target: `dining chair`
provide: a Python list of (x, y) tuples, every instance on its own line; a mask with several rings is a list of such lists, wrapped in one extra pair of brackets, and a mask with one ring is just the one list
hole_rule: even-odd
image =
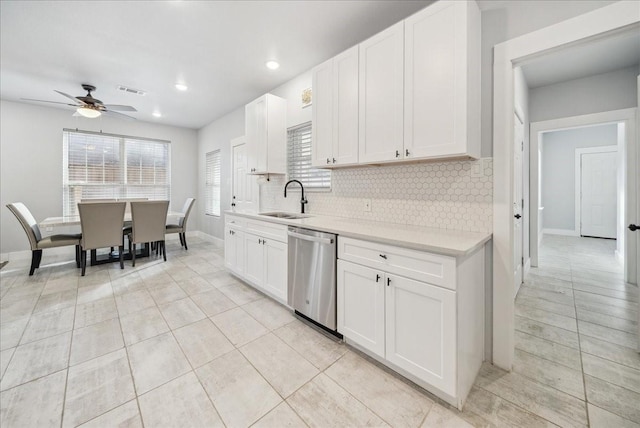
[(59, 234), (53, 235), (43, 238), (36, 220), (28, 209), (23, 203), (18, 202), (16, 203), (10, 203), (5, 206), (15, 215), (27, 235), (32, 253), (32, 258), (29, 276), (33, 275), (36, 268), (39, 268), (42, 257), (42, 249), (75, 245), (76, 249), (76, 266), (80, 268), (80, 251), (79, 247), (81, 234)]
[(80, 217), (82, 236), (80, 242), (80, 259), (82, 270), (81, 275), (84, 276), (86, 267), (86, 251), (119, 246), (119, 259), (121, 269), (124, 269), (123, 257), (124, 247), (123, 236), (122, 232), (124, 219), (125, 202), (105, 202), (103, 203), (78, 203), (78, 209)]
[(130, 250), (132, 257), (132, 265), (135, 266), (135, 260), (136, 244), (143, 243), (154, 243), (163, 256), (166, 262), (165, 233), (165, 225), (169, 205), (169, 201), (135, 201), (131, 203), (132, 224), (131, 231), (128, 235)]
[(188, 220), (190, 212), (195, 202), (195, 198), (187, 198), (182, 210), (182, 215), (179, 220), (177, 224), (166, 224), (166, 233), (169, 234), (174, 233), (178, 233), (179, 235), (181, 246), (188, 250), (186, 239), (187, 220)]

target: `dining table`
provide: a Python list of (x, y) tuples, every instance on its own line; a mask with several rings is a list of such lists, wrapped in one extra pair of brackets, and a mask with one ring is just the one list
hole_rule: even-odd
[[(79, 214), (72, 216), (68, 216), (48, 217), (38, 223), (40, 230), (46, 233), (52, 232), (56, 228), (79, 228), (81, 224)], [(106, 263), (119, 262), (119, 256), (118, 249), (111, 248), (107, 251), (100, 253), (96, 250), (90, 250), (90, 265), (97, 265)], [(147, 257), (150, 255), (150, 248), (148, 243), (136, 250), (136, 258)], [(168, 211), (167, 216), (168, 223), (173, 219), (177, 224), (177, 220), (185, 214), (181, 212)], [(132, 257), (128, 250), (128, 246), (125, 246), (125, 251), (122, 258), (129, 261)], [(131, 212), (125, 212), (123, 223), (131, 221)]]

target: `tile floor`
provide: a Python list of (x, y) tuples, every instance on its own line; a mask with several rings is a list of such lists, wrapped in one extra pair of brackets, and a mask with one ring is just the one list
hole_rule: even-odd
[(602, 243), (549, 237), (543, 249), (543, 267), (532, 272), (517, 299), (516, 365), (510, 374), (485, 363), (462, 413), (345, 346), (331, 340), (294, 318), (287, 310), (225, 273), (221, 249), (192, 237), (189, 251), (183, 251), (175, 241), (167, 244), (168, 262), (151, 259), (138, 260), (136, 268), (127, 263), (123, 271), (112, 265), (88, 268), (87, 277), (80, 277), (72, 261), (44, 256), (42, 268), (32, 277), (27, 277), (28, 261), (12, 261), (0, 271), (0, 427), (223, 426), (233, 427), (332, 426), (554, 426), (638, 426), (640, 394), (640, 357), (633, 350), (637, 289), (623, 285), (619, 271), (606, 256), (611, 249)]

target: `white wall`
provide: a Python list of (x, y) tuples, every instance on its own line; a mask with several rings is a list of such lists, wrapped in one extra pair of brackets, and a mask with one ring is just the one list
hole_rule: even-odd
[[(49, 216), (62, 216), (62, 172), (62, 128), (69, 128), (133, 136), (163, 139), (171, 141), (171, 165), (172, 183), (171, 194), (171, 210), (180, 210), (186, 198), (196, 195), (196, 173), (193, 167), (197, 161), (197, 143), (195, 130), (105, 117), (94, 119), (72, 117), (72, 111), (1, 100), (0, 108), (0, 199), (1, 203), (0, 212), (1, 254), (29, 249), (28, 241), (17, 220), (4, 205), (13, 202), (24, 202), (36, 219), (41, 220)], [(192, 218), (188, 225), (190, 230), (198, 230), (197, 219)]]
[(571, 231), (575, 230), (575, 152), (576, 148), (617, 145), (618, 139), (618, 131), (616, 123), (596, 126), (544, 133), (542, 138), (543, 146), (542, 179), (542, 201), (544, 208), (544, 229), (551, 229)]
[[(513, 0), (509, 1), (479, 1), (482, 11), (482, 42), (481, 89), (482, 157), (493, 156), (493, 46), (505, 41), (560, 22), (616, 2), (615, 1), (587, 0), (564, 0), (546, 1)], [(531, 121), (535, 121), (532, 116)]]
[(536, 122), (546, 120), (629, 108), (637, 106), (636, 88), (637, 84), (638, 67), (634, 66), (611, 72), (563, 82), (536, 88), (530, 90), (530, 113), (532, 122)]

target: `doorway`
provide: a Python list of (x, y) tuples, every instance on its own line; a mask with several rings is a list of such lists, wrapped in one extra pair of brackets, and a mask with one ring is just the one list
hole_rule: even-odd
[(576, 205), (577, 217), (576, 227), (578, 227), (580, 236), (587, 237), (610, 239), (616, 239), (617, 231), (617, 197), (618, 193), (617, 186), (617, 147), (601, 147), (589, 149), (576, 149), (576, 194), (578, 198)]
[(231, 209), (237, 211), (243, 211), (258, 212), (258, 187), (256, 177), (248, 174), (248, 157), (247, 159), (245, 136), (231, 140), (232, 178), (232, 196)]

